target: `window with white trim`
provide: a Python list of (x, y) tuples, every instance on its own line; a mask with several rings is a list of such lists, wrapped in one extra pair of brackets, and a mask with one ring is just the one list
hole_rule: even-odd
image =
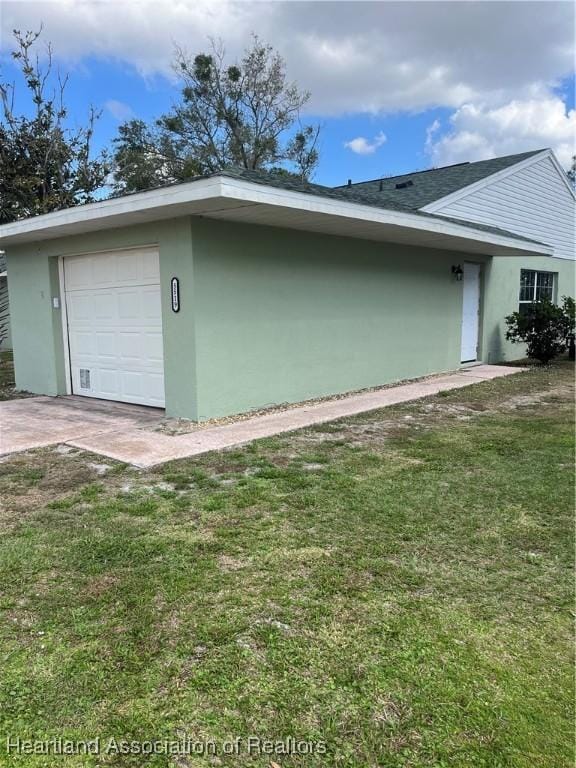
[(521, 312), (525, 307), (533, 303), (546, 299), (550, 301), (554, 301), (554, 293), (556, 273), (550, 272), (522, 269), (520, 279), (519, 306)]

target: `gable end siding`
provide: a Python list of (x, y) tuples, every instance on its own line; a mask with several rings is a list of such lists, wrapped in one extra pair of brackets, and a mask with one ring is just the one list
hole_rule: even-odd
[(575, 259), (575, 223), (576, 209), (574, 197), (561, 178), (557, 169), (550, 157), (544, 157), (536, 162), (494, 182), (444, 205), (435, 203), (433, 213), (502, 228), (512, 232), (554, 246), (554, 256), (566, 259)]

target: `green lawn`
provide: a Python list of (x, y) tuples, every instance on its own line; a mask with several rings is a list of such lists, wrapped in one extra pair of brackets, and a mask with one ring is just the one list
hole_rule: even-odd
[[(226, 740), (242, 738), (240, 755), (185, 755), (14, 756), (0, 740), (0, 764), (19, 766), (259, 766), (416, 767), (559, 768), (573, 764), (573, 370), (564, 363), (254, 444), (242, 449), (179, 462), (142, 472), (82, 452), (45, 449), (9, 458), (0, 464), (0, 492), (5, 500), (0, 520), (0, 737), (92, 739), (169, 739), (214, 740), (220, 753)], [(246, 739), (252, 734), (271, 740), (294, 739), (325, 744), (325, 754), (248, 755)]]

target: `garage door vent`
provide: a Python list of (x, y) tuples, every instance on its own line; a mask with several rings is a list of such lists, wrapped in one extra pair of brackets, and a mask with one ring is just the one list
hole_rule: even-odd
[(90, 369), (79, 369), (80, 379), (80, 387), (83, 389), (90, 389)]

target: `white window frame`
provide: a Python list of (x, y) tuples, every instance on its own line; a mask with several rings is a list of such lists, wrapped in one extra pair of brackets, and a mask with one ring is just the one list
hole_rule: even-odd
[[(546, 275), (552, 277), (552, 288), (550, 301), (554, 302), (556, 297), (557, 279), (558, 273), (552, 271), (523, 268), (520, 273), (520, 285), (518, 297), (519, 308), (525, 305), (529, 305), (538, 301), (536, 297), (538, 288), (538, 281), (539, 275)], [(522, 272), (534, 272), (535, 277), (532, 295), (531, 299), (521, 299), (522, 291)]]

